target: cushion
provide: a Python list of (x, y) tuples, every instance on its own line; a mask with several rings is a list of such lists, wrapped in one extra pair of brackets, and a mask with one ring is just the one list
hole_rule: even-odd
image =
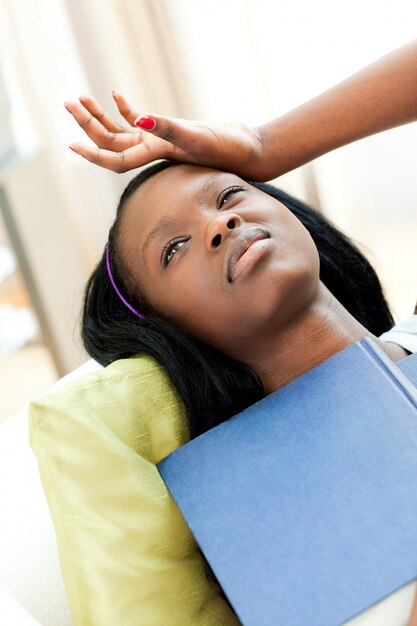
[(114, 626), (162, 625), (221, 625), (240, 624), (236, 616), (206, 575), (206, 564), (190, 531), (161, 478), (156, 466), (159, 461), (189, 439), (184, 407), (163, 368), (148, 356), (140, 356), (115, 362), (106, 368), (70, 383), (33, 402), (30, 407), (30, 441), (38, 460), (42, 480), (55, 527), (63, 576), (75, 625)]

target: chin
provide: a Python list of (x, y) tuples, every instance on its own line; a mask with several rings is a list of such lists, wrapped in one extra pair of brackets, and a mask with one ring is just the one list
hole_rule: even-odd
[(254, 297), (254, 317), (256, 317), (259, 328), (282, 328), (291, 323), (293, 319), (309, 309), (317, 298), (320, 286), (319, 267), (310, 266), (302, 268), (295, 268), (290, 272), (284, 274), (281, 272), (279, 276), (272, 276), (263, 286), (262, 293)]

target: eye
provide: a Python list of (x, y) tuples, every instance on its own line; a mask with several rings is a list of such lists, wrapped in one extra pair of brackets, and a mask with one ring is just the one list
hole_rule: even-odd
[(245, 189), (241, 186), (236, 186), (236, 185), (228, 188), (223, 192), (220, 198), (218, 206), (218, 209), (221, 209), (226, 203), (232, 197), (237, 193), (244, 190)]
[(165, 268), (169, 263), (172, 258), (179, 249), (185, 244), (187, 240), (181, 240), (179, 241), (171, 241), (164, 247), (162, 257)]

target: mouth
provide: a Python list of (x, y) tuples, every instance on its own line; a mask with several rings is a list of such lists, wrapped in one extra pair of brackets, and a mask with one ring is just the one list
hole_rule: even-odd
[(264, 229), (260, 227), (249, 227), (234, 241), (226, 260), (226, 276), (228, 282), (232, 282), (235, 268), (238, 261), (255, 242), (260, 240), (269, 238), (270, 234)]

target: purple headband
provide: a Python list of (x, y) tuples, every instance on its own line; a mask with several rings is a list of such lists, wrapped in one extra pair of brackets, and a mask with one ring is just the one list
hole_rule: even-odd
[(119, 290), (114, 280), (111, 270), (110, 266), (109, 249), (109, 242), (106, 245), (106, 263), (108, 275), (110, 279), (112, 285), (116, 293), (125, 306), (137, 316), (141, 319), (145, 319), (145, 316), (137, 311), (122, 295)]

